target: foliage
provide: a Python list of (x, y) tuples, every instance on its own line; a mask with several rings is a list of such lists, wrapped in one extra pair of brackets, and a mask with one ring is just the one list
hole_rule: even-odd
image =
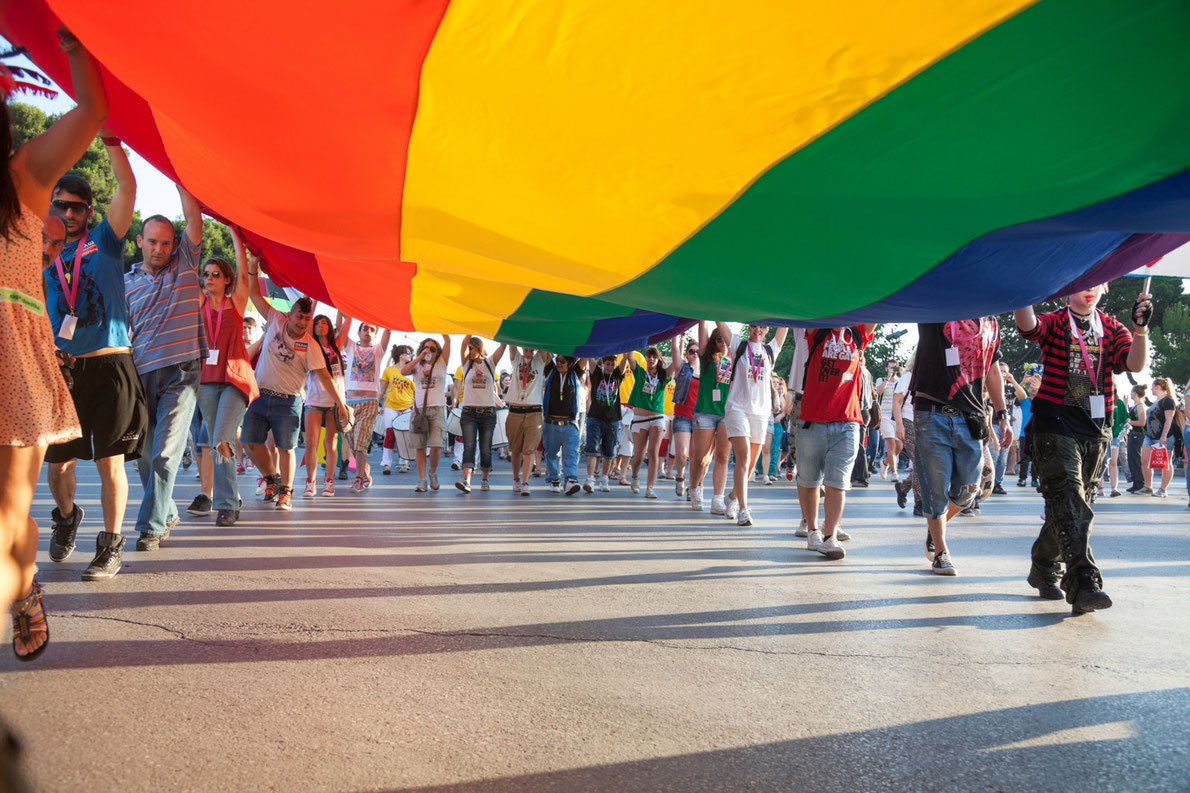
[(200, 261), (204, 262), (213, 257), (224, 258), (235, 270), (236, 262), (231, 233), (228, 227), (210, 218), (203, 218), (202, 248)]
[(1173, 305), (1164, 311), (1162, 329), (1154, 328), (1150, 335), (1153, 360), (1152, 369), (1155, 374), (1172, 378), (1174, 382), (1183, 385), (1190, 381), (1190, 307), (1184, 301)]

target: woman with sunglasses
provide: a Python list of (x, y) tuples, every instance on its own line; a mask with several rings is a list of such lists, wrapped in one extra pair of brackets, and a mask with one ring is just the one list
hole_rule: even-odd
[(238, 518), (241, 502), (236, 477), (235, 449), (238, 431), (248, 406), (259, 394), (256, 381), (243, 339), (243, 316), (249, 297), (248, 269), (244, 244), (238, 230), (232, 227), (232, 236), (236, 259), (235, 272), (223, 258), (211, 258), (203, 265), (200, 307), (209, 350), (201, 370), (198, 405), (206, 430), (214, 473), (212, 506), (217, 510), (216, 526), (233, 526)]
[(316, 496), (317, 456), (320, 429), (326, 428), (323, 443), (327, 474), (322, 495), (328, 497), (335, 495), (334, 476), (336, 461), (335, 444), (339, 431), (337, 404), (345, 399), (345, 381), (343, 356), (338, 345), (336, 330), (328, 315), (320, 314), (313, 319), (311, 334), (321, 349), (328, 373), (338, 393), (339, 400), (325, 389), (321, 381), (313, 371), (307, 374), (305, 416), (307, 481), (303, 496), (310, 499)]
[(712, 515), (724, 515), (726, 508), (724, 494), (731, 449), (726, 433), (725, 410), (731, 375), (731, 363), (727, 337), (716, 327), (708, 334), (708, 322), (699, 322), (698, 347), (701, 375), (694, 410), (690, 483), (691, 491), (691, 508), (695, 511), (703, 510), (703, 483), (712, 455), (716, 458), (713, 473), (713, 496), (710, 509)]
[[(444, 334), (441, 345), (432, 338), (427, 338), (422, 341), (413, 359), (402, 367), (402, 374), (412, 375), (415, 389), (414, 398), (415, 417), (419, 412), (425, 412), (428, 423), (426, 432), (412, 434), (416, 455), (416, 462), (419, 480), (415, 492), (426, 492), (428, 478), (428, 489), (437, 491), (439, 487), (436, 471), (445, 441), (447, 363), (449, 359), (451, 341), (449, 336)], [(429, 465), (427, 478), (427, 456)]]
[[(660, 469), (659, 449), (666, 432), (664, 405), (666, 387), (682, 363), (680, 356), (674, 355), (670, 365), (666, 366), (658, 348), (650, 347), (644, 352), (645, 363), (642, 367), (632, 355), (628, 356), (628, 364), (635, 377), (629, 404), (633, 411), (632, 427), (634, 448), (631, 469), (631, 488), (633, 493), (639, 493), (639, 470), (647, 449), (649, 465), (645, 498), (656, 499), (654, 484)], [(684, 349), (680, 346), (681, 337), (675, 337), (672, 341), (671, 351)]]

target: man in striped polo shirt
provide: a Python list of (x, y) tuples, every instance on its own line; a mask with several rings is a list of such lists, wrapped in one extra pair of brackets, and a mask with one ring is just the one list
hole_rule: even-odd
[(136, 241), (144, 260), (134, 264), (124, 278), (134, 362), (147, 400), (149, 416), (145, 454), (137, 462), (145, 493), (137, 517), (138, 551), (155, 551), (180, 519), (173, 498), (174, 484), (195, 407), (202, 359), (208, 355), (208, 343), (201, 324), (198, 272), (202, 230), (201, 212), (197, 201), (179, 185), (178, 189), (186, 224), (181, 239), (170, 220), (158, 214), (145, 219)]
[(1132, 310), (1134, 328), (1130, 334), (1116, 319), (1095, 308), (1106, 287), (1101, 285), (1083, 289), (1069, 296), (1066, 308), (1038, 316), (1030, 306), (1013, 312), (1020, 335), (1039, 344), (1043, 354), (1043, 380), (1032, 402), (1032, 417), (1028, 435), (1045, 505), (1045, 521), (1032, 549), (1032, 566), (1027, 581), (1045, 599), (1067, 599), (1075, 615), (1111, 607), (1112, 601), (1102, 589), (1102, 577), (1089, 545), (1092, 520), (1091, 495), (1097, 487), (1110, 437), (1114, 399), (1113, 373), (1144, 370), (1148, 360), (1147, 333), (1152, 312), (1151, 295), (1141, 292)]

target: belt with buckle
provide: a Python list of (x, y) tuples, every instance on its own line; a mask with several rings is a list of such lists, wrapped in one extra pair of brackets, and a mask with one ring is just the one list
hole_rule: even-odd
[(962, 414), (962, 411), (948, 404), (930, 404), (919, 407), (915, 404), (914, 408), (915, 412), (934, 412), (949, 416), (958, 416)]
[(293, 399), (298, 395), (283, 393), (269, 389), (262, 388), (258, 390), (260, 394), (266, 396), (284, 399)]
[(568, 425), (573, 423), (575, 419), (551, 417), (548, 417), (546, 420), (548, 424), (559, 426)]
[(540, 406), (526, 405), (514, 405), (510, 404), (508, 407), (510, 413), (519, 414), (538, 413), (542, 411)]

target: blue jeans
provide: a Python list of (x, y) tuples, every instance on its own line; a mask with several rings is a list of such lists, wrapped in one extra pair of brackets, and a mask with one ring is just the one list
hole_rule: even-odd
[(238, 510), (239, 497), (234, 457), (222, 457), (216, 450), (221, 443), (228, 443), (234, 453), (237, 431), (247, 409), (247, 400), (244, 394), (231, 384), (221, 383), (209, 383), (200, 385), (198, 398), (199, 410), (202, 414), (207, 435), (211, 442), (209, 447), (213, 462), (214, 478), (213, 507), (218, 510)]
[(291, 450), (296, 447), (301, 424), (301, 413), (302, 401), (299, 395), (280, 397), (261, 394), (251, 403), (245, 416), (241, 434), (241, 444), (246, 445), (262, 445), (266, 443), (269, 431), (272, 430), (275, 447), (280, 450)]
[(620, 423), (616, 421), (607, 421), (596, 418), (588, 417), (586, 421), (586, 440), (585, 451), (588, 456), (600, 456), (604, 459), (611, 460), (616, 456), (616, 448)]
[(480, 470), (486, 473), (492, 471), (492, 459), (491, 455), (493, 434), (497, 421), (495, 409), (463, 407), (460, 421), (463, 441), (463, 453), (462, 468), (475, 468), (476, 444), (478, 439), (480, 459)]
[(1010, 449), (1007, 447), (1001, 447), (995, 457), (995, 468), (994, 481), (995, 485), (1001, 485), (1005, 475)]
[(860, 425), (854, 421), (828, 422), (798, 423), (795, 432), (798, 471), (797, 480), (798, 487), (817, 488), (823, 485), (841, 490), (850, 490), (851, 472), (860, 450)]
[[(1190, 422), (1187, 422), (1183, 430), (1183, 444), (1184, 454), (1189, 461), (1190, 459)], [(1190, 496), (1190, 473), (1186, 477), (1186, 481), (1188, 496)], [(1186, 469), (1190, 471), (1190, 466)]]
[(936, 519), (947, 514), (948, 502), (965, 509), (973, 502), (980, 479), (982, 460), (982, 441), (974, 440), (963, 415), (948, 415), (932, 410), (917, 410), (915, 414), (915, 474), (922, 493), (922, 510), (925, 518)]
[(577, 481), (577, 468), (579, 452), (579, 429), (573, 422), (561, 425), (553, 423), (547, 418), (543, 423), (543, 438), (544, 454), (547, 470), (547, 478), (552, 482), (559, 482), (559, 451), (561, 454), (561, 474), (568, 481)]
[(173, 497), (175, 479), (184, 450), (197, 397), (200, 369), (200, 363), (196, 360), (161, 368), (139, 375), (146, 399), (148, 412), (145, 453), (136, 463), (145, 493), (136, 520), (136, 530), (141, 533), (164, 534), (166, 523), (179, 516)]

